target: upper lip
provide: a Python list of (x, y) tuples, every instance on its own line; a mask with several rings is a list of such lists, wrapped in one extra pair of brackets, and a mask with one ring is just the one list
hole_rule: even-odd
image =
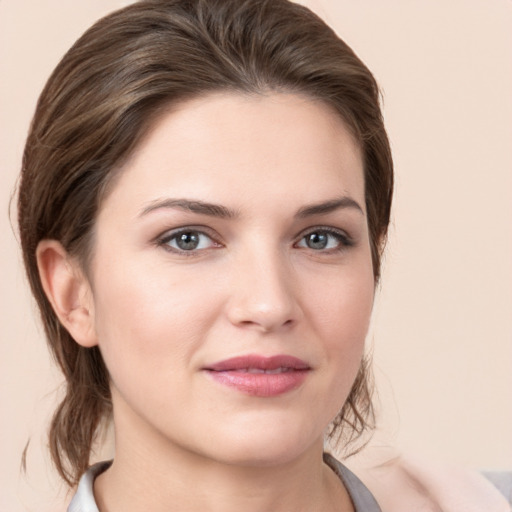
[(228, 371), (254, 369), (269, 370), (275, 370), (279, 368), (284, 368), (294, 370), (307, 370), (311, 369), (308, 363), (296, 357), (287, 355), (264, 356), (253, 354), (249, 354), (235, 357), (220, 361), (207, 366), (203, 369), (213, 371)]

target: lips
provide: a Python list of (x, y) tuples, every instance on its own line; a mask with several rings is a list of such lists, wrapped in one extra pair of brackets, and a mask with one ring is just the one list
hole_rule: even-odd
[(209, 365), (203, 369), (212, 379), (221, 384), (235, 389), (250, 396), (269, 397), (281, 395), (299, 387), (304, 381), (311, 370), (310, 366), (302, 360), (293, 356), (285, 355), (278, 355), (270, 357), (255, 355), (247, 355), (228, 359)]

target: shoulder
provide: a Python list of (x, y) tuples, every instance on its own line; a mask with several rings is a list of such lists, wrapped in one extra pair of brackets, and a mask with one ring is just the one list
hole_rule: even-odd
[(398, 456), (380, 464), (368, 467), (358, 467), (357, 473), (376, 498), (384, 512), (407, 512), (411, 510), (455, 512), (511, 512), (510, 502), (512, 489), (512, 472), (506, 472), (482, 474), (449, 464), (441, 464), (412, 457)]
[(501, 493), (508, 501), (512, 506), (512, 471), (487, 471), (482, 473)]

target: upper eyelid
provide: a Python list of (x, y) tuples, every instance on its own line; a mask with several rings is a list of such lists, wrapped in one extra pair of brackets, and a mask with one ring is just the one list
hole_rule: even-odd
[(221, 237), (213, 229), (206, 226), (194, 225), (187, 225), (182, 227), (170, 228), (160, 233), (156, 238), (156, 240), (162, 240), (167, 238), (171, 238), (184, 232), (194, 232), (205, 235), (215, 240)]
[(303, 230), (298, 234), (297, 238), (301, 240), (301, 238), (317, 231), (321, 231), (339, 235), (348, 239), (352, 239), (351, 235), (344, 229), (339, 228), (331, 226), (324, 226), (320, 225), (318, 226), (314, 226)]
[[(212, 230), (204, 226), (199, 227), (197, 226), (181, 226), (183, 227), (168, 229), (153, 239), (153, 242), (156, 246), (177, 254), (181, 254), (190, 256), (197, 255), (206, 251), (218, 248), (224, 246), (224, 243), (220, 237)], [(212, 246), (210, 247), (200, 249), (196, 249), (188, 251), (172, 247), (170, 243), (171, 241), (176, 239), (181, 233), (185, 233), (188, 232), (193, 232), (207, 237), (211, 242)]]

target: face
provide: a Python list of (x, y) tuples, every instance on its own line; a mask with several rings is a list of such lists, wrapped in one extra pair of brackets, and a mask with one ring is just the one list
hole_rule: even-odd
[(91, 272), (91, 307), (95, 336), (111, 376), (117, 446), (136, 435), (137, 443), (170, 452), (179, 450), (230, 464), (271, 464), (288, 460), (322, 444), (324, 431), (346, 400), (360, 363), (373, 302), (374, 285), (364, 197), (363, 165), (360, 150), (339, 117), (323, 104), (295, 95), (248, 96), (231, 94), (218, 94), (180, 104), (161, 117), (123, 168), (98, 214)]

